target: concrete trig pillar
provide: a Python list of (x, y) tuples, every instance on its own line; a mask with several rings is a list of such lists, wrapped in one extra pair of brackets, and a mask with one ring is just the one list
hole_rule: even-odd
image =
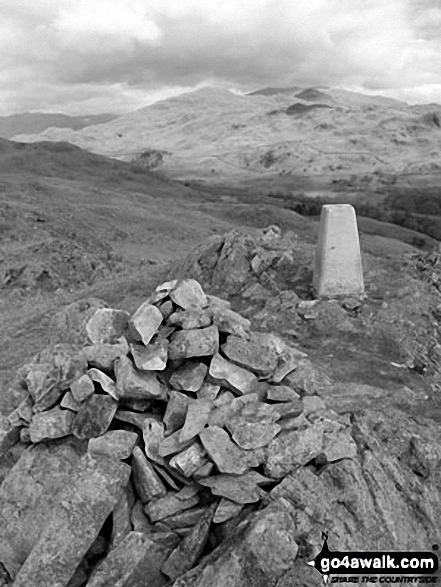
[(364, 295), (364, 283), (356, 216), (353, 206), (346, 204), (331, 204), (322, 206), (319, 232), (314, 271), (313, 286), (317, 297), (335, 297), (343, 295)]

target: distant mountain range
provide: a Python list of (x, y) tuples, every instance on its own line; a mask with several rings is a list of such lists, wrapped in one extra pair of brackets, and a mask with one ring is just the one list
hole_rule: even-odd
[(79, 130), (87, 126), (105, 123), (115, 119), (117, 115), (106, 113), (96, 115), (74, 116), (70, 116), (60, 113), (46, 113), (38, 112), (31, 113), (30, 112), (0, 117), (0, 138), (11, 138), (16, 135), (25, 133), (28, 134), (39, 133), (50, 127), (65, 128), (69, 128), (75, 130)]

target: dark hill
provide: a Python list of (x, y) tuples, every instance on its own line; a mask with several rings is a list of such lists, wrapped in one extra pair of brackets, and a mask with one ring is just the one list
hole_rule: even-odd
[(268, 87), (250, 92), (246, 95), (261, 95), (268, 96), (280, 94), (291, 94), (301, 89), (297, 86), (291, 86), (289, 87), (279, 87), (281, 88), (273, 87)]
[(322, 92), (313, 88), (308, 88), (297, 94), (296, 95), (297, 98), (308, 101), (315, 102), (327, 100), (333, 100), (330, 96), (324, 92)]

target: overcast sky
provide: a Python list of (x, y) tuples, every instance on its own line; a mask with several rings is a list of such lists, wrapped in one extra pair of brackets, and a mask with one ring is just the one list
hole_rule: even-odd
[(416, 102), (441, 101), (441, 0), (0, 0), (0, 115), (29, 110), (59, 111), (69, 113), (126, 112), (143, 106), (157, 99), (206, 84), (218, 84), (243, 91), (270, 85), (327, 85), (374, 91)]

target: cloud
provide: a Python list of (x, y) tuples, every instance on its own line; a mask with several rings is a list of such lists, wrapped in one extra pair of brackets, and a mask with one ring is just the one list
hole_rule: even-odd
[(27, 0), (2, 0), (0, 11), (0, 81), (4, 89), (0, 93), (0, 108), (3, 112), (27, 108), (78, 111), (85, 106), (100, 110), (100, 102), (118, 111), (139, 107), (155, 98), (210, 81), (246, 89), (282, 84), (355, 86), (410, 96), (435, 95), (441, 85), (441, 42), (438, 35), (441, 13), (436, 0), (43, 0), (31, 4)]

